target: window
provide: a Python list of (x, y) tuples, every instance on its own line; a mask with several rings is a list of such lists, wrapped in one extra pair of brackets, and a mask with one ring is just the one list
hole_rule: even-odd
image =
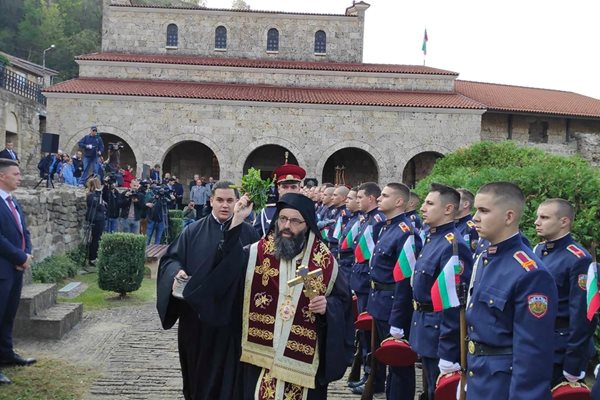
[(178, 45), (178, 28), (176, 24), (169, 24), (167, 27), (167, 31), (166, 46), (169, 47), (177, 47)]
[(227, 29), (223, 26), (218, 26), (215, 31), (215, 49), (226, 49), (227, 47)]
[(325, 54), (326, 52), (326, 34), (324, 31), (320, 30), (315, 33), (315, 35), (314, 52), (318, 54)]
[(267, 51), (272, 51), (277, 52), (279, 49), (279, 33), (277, 29), (273, 28), (272, 28), (268, 30), (267, 39)]
[(529, 128), (528, 132), (529, 136), (529, 141), (536, 143), (548, 143), (548, 132), (549, 124), (548, 122), (536, 120), (535, 122), (529, 123)]

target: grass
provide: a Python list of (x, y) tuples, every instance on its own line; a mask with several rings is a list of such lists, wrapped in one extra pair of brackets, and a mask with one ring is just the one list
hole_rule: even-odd
[(37, 363), (31, 366), (6, 368), (2, 370), (13, 381), (13, 385), (3, 385), (0, 389), (0, 400), (79, 400), (83, 397), (99, 374), (91, 369), (77, 365), (70, 364), (60, 360), (52, 359), (40, 359)]
[[(140, 305), (155, 301), (156, 297), (156, 281), (145, 277), (140, 288), (134, 292), (128, 293), (124, 299), (119, 299), (119, 294), (102, 290), (98, 286), (97, 279), (98, 281), (97, 273), (89, 273), (91, 274), (78, 275), (71, 280), (81, 282), (89, 286), (85, 291), (76, 297), (72, 298), (67, 298), (59, 297), (59, 302), (73, 302), (82, 303), (85, 311), (106, 309), (124, 306)], [(70, 282), (65, 282), (61, 287)]]

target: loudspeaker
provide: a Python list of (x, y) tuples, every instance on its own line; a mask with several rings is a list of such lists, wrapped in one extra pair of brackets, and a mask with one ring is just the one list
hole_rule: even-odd
[(44, 153), (57, 153), (59, 148), (59, 135), (51, 133), (43, 133), (41, 145), (41, 151)]
[(150, 165), (144, 163), (142, 169), (143, 167), (142, 174), (142, 179), (150, 179), (150, 169), (151, 169)]

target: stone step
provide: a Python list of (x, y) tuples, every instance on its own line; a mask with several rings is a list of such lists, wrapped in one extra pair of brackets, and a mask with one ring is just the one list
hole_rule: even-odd
[(40, 339), (60, 339), (82, 320), (83, 312), (83, 305), (80, 303), (58, 303), (53, 306), (28, 319), (26, 318), (15, 318), (14, 332), (15, 336), (24, 337), (32, 337)]
[(17, 318), (28, 318), (39, 314), (45, 310), (56, 304), (57, 292), (57, 288), (56, 284), (35, 284), (24, 285), (22, 289), (21, 298), (17, 312)]

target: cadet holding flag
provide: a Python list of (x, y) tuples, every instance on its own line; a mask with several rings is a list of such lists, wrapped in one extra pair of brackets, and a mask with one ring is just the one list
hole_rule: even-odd
[(553, 365), (553, 354), (552, 350), (558, 301), (556, 283), (539, 259), (523, 242), (519, 233), (519, 221), (525, 205), (525, 198), (520, 188), (510, 182), (496, 182), (481, 186), (475, 198), (476, 213), (473, 218), (479, 235), (491, 243), (477, 260), (470, 285), (466, 311), (467, 329), (469, 337), (467, 363), (467, 399), (480, 400), (493, 400), (524, 399), (547, 400), (551, 398), (550, 389)]
[(337, 258), (339, 247), (339, 241), (341, 237), (342, 228), (346, 223), (349, 217), (345, 204), (349, 189), (343, 185), (335, 189), (333, 194), (332, 203), (334, 207), (330, 217), (336, 221), (333, 228), (329, 229), (327, 237), (328, 246), (335, 258)]
[(342, 224), (342, 228), (339, 240), (338, 261), (340, 272), (344, 274), (346, 278), (349, 283), (352, 266), (354, 262), (354, 249), (353, 240), (357, 235), (360, 225), (359, 219), (360, 215), (359, 207), (357, 199), (357, 188), (354, 188), (349, 191), (345, 202), (347, 213), (347, 220), (345, 224)]

